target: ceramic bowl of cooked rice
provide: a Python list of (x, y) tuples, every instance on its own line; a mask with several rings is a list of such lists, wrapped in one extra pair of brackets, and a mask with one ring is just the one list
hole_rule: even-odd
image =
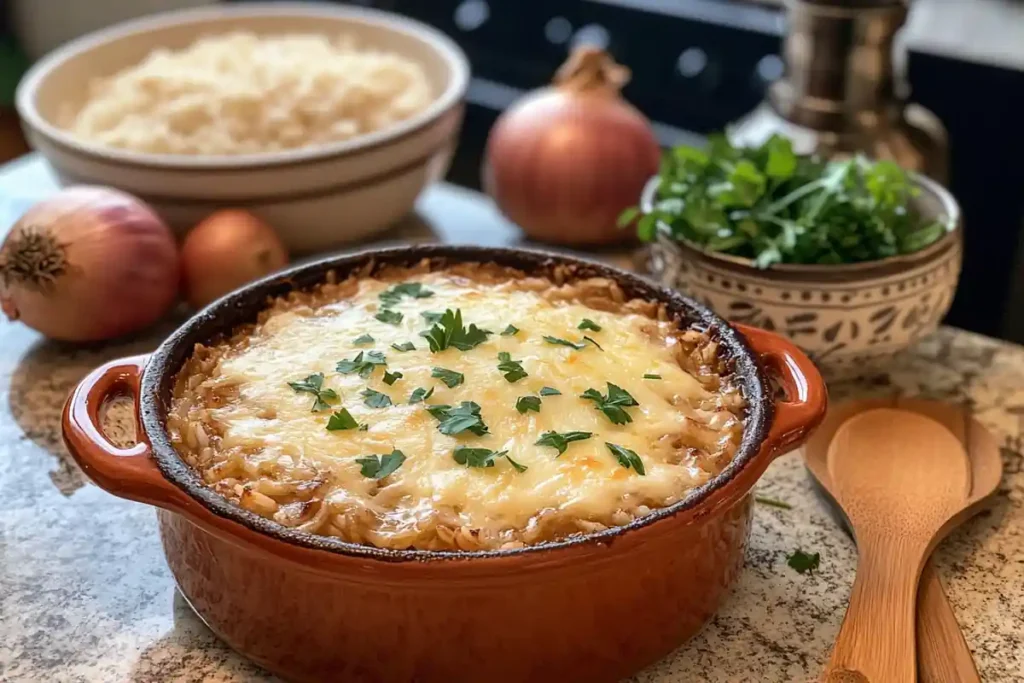
[(456, 144), (469, 77), (468, 59), (453, 41), (427, 25), (386, 12), (324, 4), (267, 4), (226, 6), (163, 14), (114, 26), (68, 43), (38, 62), (20, 82), (15, 100), (27, 139), (49, 162), (62, 183), (106, 185), (131, 193), (148, 202), (180, 233), (220, 207), (244, 208), (266, 220), (295, 254), (321, 251), (382, 231), (409, 212), (426, 184), (444, 177)]

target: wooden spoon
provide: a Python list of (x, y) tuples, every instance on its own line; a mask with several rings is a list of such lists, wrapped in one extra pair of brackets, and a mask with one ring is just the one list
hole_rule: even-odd
[[(827, 449), (836, 431), (849, 417), (874, 408), (895, 407), (920, 413), (940, 422), (962, 441), (968, 454), (971, 472), (971, 491), (961, 512), (950, 522), (951, 526), (957, 526), (979, 512), (998, 487), (1002, 474), (1002, 462), (997, 442), (987, 429), (971, 417), (965, 408), (944, 402), (894, 397), (851, 401), (832, 405), (823, 423), (802, 449), (806, 465), (832, 505), (836, 506), (827, 467)], [(964, 638), (932, 562), (928, 562), (922, 575), (917, 599), (917, 626), (918, 674), (922, 683), (981, 683), (969, 646)]]
[(827, 682), (864, 681), (872, 683), (909, 683), (917, 680), (915, 633), (916, 596), (923, 565), (971, 491), (969, 464), (963, 444), (947, 429), (932, 419), (912, 412), (877, 408), (849, 418), (837, 431), (828, 451), (828, 469), (837, 501), (852, 524), (859, 551), (858, 570), (846, 615), (825, 673)]

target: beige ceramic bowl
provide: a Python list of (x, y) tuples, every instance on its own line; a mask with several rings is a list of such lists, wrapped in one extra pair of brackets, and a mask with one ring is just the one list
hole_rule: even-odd
[[(455, 43), (429, 26), (388, 13), (330, 5), (277, 3), (221, 7), (164, 14), (102, 30), (65, 45), (36, 64), (20, 83), (15, 100), (29, 143), (46, 157), (64, 184), (89, 183), (115, 187), (145, 199), (180, 233), (219, 207), (244, 207), (275, 226), (288, 247), (298, 253), (327, 249), (381, 231), (409, 212), (422, 188), (445, 174), (456, 143), (469, 76), (467, 59)], [(137, 153), (93, 144), (77, 139), (58, 126), (58, 117), (67, 103), (76, 106), (85, 101), (89, 82), (139, 62), (156, 47), (183, 49), (200, 36), (243, 29), (260, 34), (301, 33), (344, 34), (356, 36), (359, 45), (394, 52), (421, 63), (438, 97), (427, 110), (395, 126), (348, 141), (291, 151), (235, 156), (192, 156)]]
[[(842, 379), (882, 371), (893, 362), (894, 355), (935, 330), (950, 307), (960, 274), (962, 250), (962, 227), (959, 207), (949, 192), (928, 178), (915, 176), (922, 193), (915, 200), (923, 214), (949, 220), (955, 228), (938, 241), (917, 253), (870, 262), (840, 265), (780, 265), (758, 270), (749, 259), (701, 251), (693, 245), (677, 242), (662, 235), (644, 254), (642, 268), (664, 284), (675, 287), (705, 304), (726, 319), (782, 333), (806, 351), (830, 379)], [(645, 188), (641, 203), (646, 211), (651, 207), (659, 178), (654, 177)]]

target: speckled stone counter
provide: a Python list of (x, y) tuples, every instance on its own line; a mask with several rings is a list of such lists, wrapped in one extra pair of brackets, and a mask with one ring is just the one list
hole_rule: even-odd
[[(59, 437), (60, 408), (71, 386), (104, 360), (152, 349), (175, 323), (171, 322), (135, 340), (85, 349), (56, 345), (21, 327), (0, 322), (0, 682), (14, 683), (42, 681), (96, 683), (139, 682), (231, 682), (276, 680), (220, 644), (176, 592), (161, 551), (153, 508), (115, 498), (88, 483), (70, 460)], [(812, 680), (820, 669), (841, 622), (855, 569), (856, 551), (814, 492), (799, 458), (791, 454), (774, 463), (758, 487), (761, 494), (789, 502), (791, 510), (758, 505), (744, 573), (716, 617), (689, 644), (634, 678), (635, 683), (664, 683), (758, 681), (774, 683)], [(833, 398), (903, 393), (966, 403), (1002, 443), (1006, 473), (993, 507), (949, 537), (937, 552), (938, 567), (985, 682), (1024, 681), (1024, 348), (945, 328), (894, 362), (891, 372), (868, 382), (832, 386)], [(785, 555), (799, 548), (822, 555), (819, 572), (800, 576), (786, 565)], [(115, 408), (108, 415), (111, 432), (131, 430), (127, 410)], [(495, 229), (474, 239), (500, 242), (512, 234)], [(11, 191), (9, 174), (0, 173), (0, 200)], [(441, 202), (436, 191), (421, 208), (428, 214)], [(40, 171), (35, 163), (21, 175)]]

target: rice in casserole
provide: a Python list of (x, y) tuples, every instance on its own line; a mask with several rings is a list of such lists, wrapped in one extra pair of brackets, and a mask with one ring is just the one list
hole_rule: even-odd
[(437, 267), (425, 261), (418, 268), (369, 268), (363, 273), (272, 301), (257, 322), (212, 345), (198, 345), (176, 378), (168, 420), (173, 445), (210, 488), (245, 508), (288, 527), (379, 547), (464, 550), (520, 547), (622, 524), (677, 501), (730, 463), (741, 438), (745, 405), (713, 338), (701, 331), (681, 329), (659, 303), (626, 299), (617, 283), (602, 279), (572, 280), (571, 271), (561, 266), (548, 279), (485, 263)]

